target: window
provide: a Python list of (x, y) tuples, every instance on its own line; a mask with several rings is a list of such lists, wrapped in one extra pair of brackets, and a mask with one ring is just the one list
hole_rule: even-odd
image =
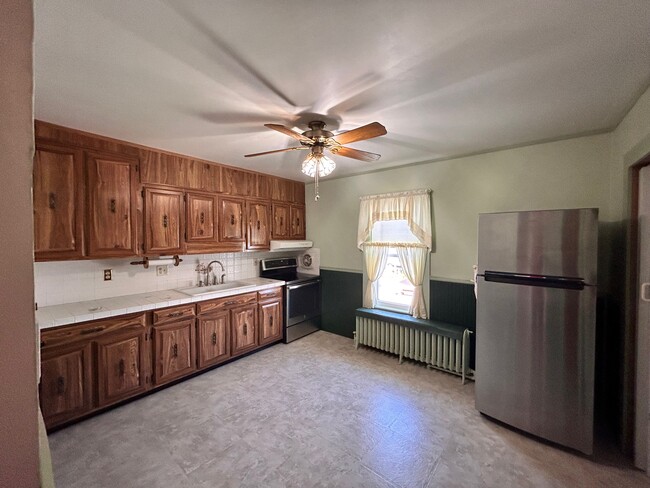
[[(395, 247), (389, 247), (385, 270), (376, 282), (377, 302), (377, 308), (385, 309), (407, 313), (412, 302), (413, 298), (414, 287), (405, 276)], [(379, 221), (374, 224), (372, 230), (372, 241), (401, 243), (410, 242), (418, 242), (417, 238), (413, 235), (409, 228), (406, 220), (394, 220), (392, 221)]]

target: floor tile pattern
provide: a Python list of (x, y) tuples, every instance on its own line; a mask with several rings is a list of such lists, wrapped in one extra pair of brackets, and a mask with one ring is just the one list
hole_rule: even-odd
[(278, 345), (49, 435), (57, 488), (134, 487), (270, 487), (625, 487), (650, 486), (650, 478), (602, 453), (590, 458), (535, 440), (485, 418), (474, 409), (473, 383), (463, 386), (458, 377), (426, 369), (423, 365), (409, 362), (398, 366), (396, 357), (363, 347), (355, 351), (351, 340), (321, 331), (288, 345)]

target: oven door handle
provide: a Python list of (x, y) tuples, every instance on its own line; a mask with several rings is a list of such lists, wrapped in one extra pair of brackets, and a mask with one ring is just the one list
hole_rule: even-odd
[(320, 283), (320, 280), (314, 280), (316, 281), (312, 281), (300, 284), (295, 285), (291, 285), (287, 286), (287, 288), (288, 290), (292, 290), (300, 288), (307, 286), (315, 285)]

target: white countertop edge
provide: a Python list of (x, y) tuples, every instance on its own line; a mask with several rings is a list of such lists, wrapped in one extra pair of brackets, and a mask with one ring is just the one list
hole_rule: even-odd
[[(194, 296), (189, 296), (173, 289), (156, 291), (133, 295), (115, 297), (43, 307), (36, 311), (36, 322), (40, 330), (105, 318), (179, 305), (194, 303), (212, 299), (225, 297), (283, 286), (286, 282), (279, 280), (274, 280), (263, 278), (250, 278), (237, 281), (251, 283), (246, 286)], [(129, 299), (130, 306), (125, 306), (125, 298)]]

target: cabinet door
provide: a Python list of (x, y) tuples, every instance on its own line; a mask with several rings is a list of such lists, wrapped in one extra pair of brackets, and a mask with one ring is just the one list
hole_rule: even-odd
[(97, 340), (97, 369), (98, 391), (98, 406), (107, 405), (142, 392), (147, 388), (146, 375), (144, 371), (145, 343), (145, 330), (143, 326), (138, 330), (127, 333), (117, 332)]
[(146, 253), (179, 253), (183, 251), (183, 242), (182, 238), (183, 226), (183, 193), (178, 191), (146, 188), (144, 204), (144, 244)]
[(305, 183), (293, 181), (293, 190), (292, 201), (299, 204), (305, 204)]
[(275, 302), (263, 303), (258, 304), (259, 334), (259, 344), (262, 345), (282, 339), (283, 334), (282, 321), (282, 308), (281, 301), (273, 301)]
[(291, 205), (291, 238), (305, 238), (305, 208), (301, 206), (297, 206)]
[(134, 188), (137, 164), (137, 160), (123, 159), (119, 157), (105, 156), (97, 154), (89, 154), (86, 161), (87, 165), (88, 189), (88, 214), (87, 218), (88, 248), (88, 256), (109, 257), (132, 256), (137, 254), (135, 189)]
[(247, 249), (269, 249), (270, 232), (269, 223), (269, 204), (264, 202), (257, 202), (249, 201), (247, 204), (248, 222), (247, 243)]
[(215, 196), (193, 193), (187, 193), (186, 198), (186, 242), (214, 242), (218, 241), (216, 212), (217, 208), (217, 200)]
[(275, 177), (271, 177), (270, 180), (271, 199), (277, 201), (288, 202), (292, 201), (293, 197), (293, 182), (289, 180), (284, 179)]
[(77, 258), (83, 256), (83, 194), (82, 155), (80, 151), (39, 144), (35, 151), (33, 175), (34, 239), (35, 260), (47, 260), (69, 258)]
[(230, 357), (230, 314), (228, 310), (221, 313), (198, 318), (198, 364), (199, 368), (210, 366), (222, 362)]
[(193, 319), (153, 327), (154, 343), (155, 383), (159, 385), (186, 375), (196, 370), (195, 347), (195, 323)]
[(224, 192), (231, 195), (244, 196), (249, 196), (249, 173), (232, 168), (227, 167), (223, 167), (221, 172), (222, 176), (222, 188)]
[(231, 198), (220, 198), (219, 233), (219, 238), (221, 242), (242, 242), (245, 240), (244, 219), (243, 220), (245, 202), (243, 199)]
[(273, 204), (272, 207), (273, 216), (272, 229), (272, 239), (285, 239), (289, 238), (290, 232), (289, 234), (290, 224), (289, 220), (290, 214), (289, 205), (279, 204)]
[(232, 356), (238, 355), (253, 349), (257, 346), (258, 341), (256, 332), (257, 326), (257, 322), (256, 305), (249, 306), (233, 309), (231, 313), (232, 347)]
[(91, 358), (91, 342), (84, 342), (60, 347), (53, 347), (50, 351), (43, 351), (41, 366), (41, 390), (40, 397), (41, 407), (46, 425), (49, 428), (84, 414), (92, 409), (92, 381)]
[(269, 199), (271, 194), (270, 191), (270, 180), (269, 176), (263, 174), (257, 173), (248, 173), (248, 196), (255, 198), (262, 199)]

